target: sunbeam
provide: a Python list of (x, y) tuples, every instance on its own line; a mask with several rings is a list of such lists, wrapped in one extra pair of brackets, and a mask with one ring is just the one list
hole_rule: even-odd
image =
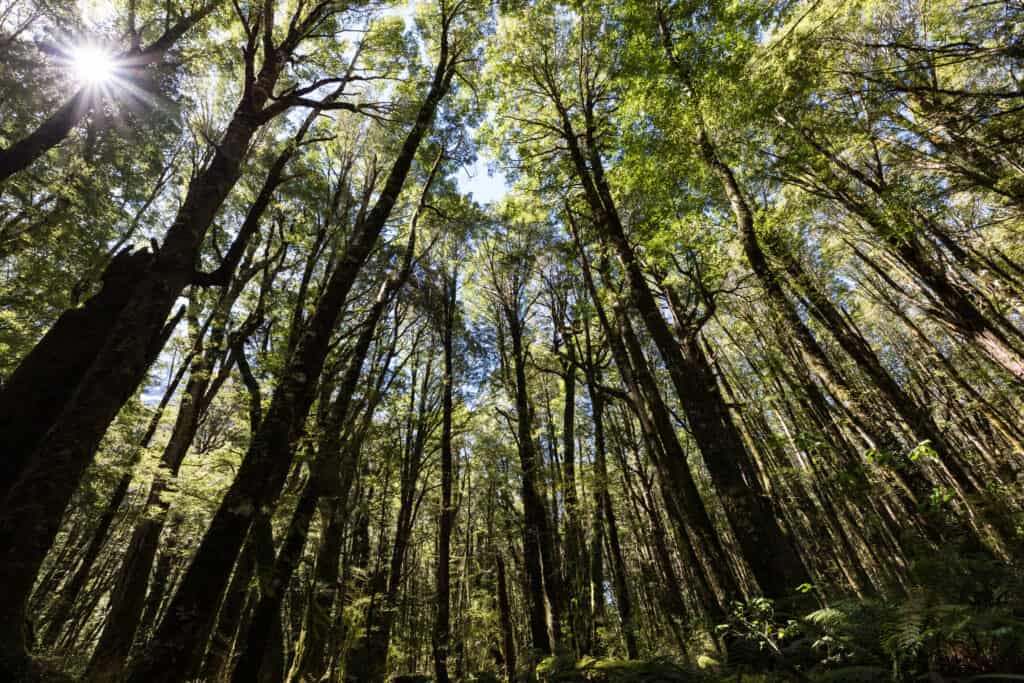
[(71, 48), (69, 61), (75, 80), (84, 85), (97, 86), (108, 82), (115, 78), (117, 66), (113, 55), (96, 45), (85, 44)]

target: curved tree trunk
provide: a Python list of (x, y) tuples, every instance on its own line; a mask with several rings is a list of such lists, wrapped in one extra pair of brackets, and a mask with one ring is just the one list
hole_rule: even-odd
[(15, 174), (25, 169), (41, 156), (64, 140), (91, 108), (91, 100), (97, 94), (82, 86), (70, 99), (34, 131), (9, 147), (0, 151), (0, 183)]

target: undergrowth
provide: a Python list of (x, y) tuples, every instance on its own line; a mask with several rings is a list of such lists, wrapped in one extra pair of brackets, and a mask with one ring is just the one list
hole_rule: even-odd
[(914, 560), (908, 581), (897, 596), (833, 601), (811, 612), (784, 614), (772, 601), (761, 598), (734, 604), (727, 619), (715, 629), (723, 651), (714, 656), (690, 654), (690, 662), (661, 659), (633, 662), (586, 658), (577, 662), (555, 657), (543, 661), (537, 671), (538, 679), (551, 682), (582, 681), (617, 683), (703, 681), (762, 683), (774, 681), (927, 681), (931, 683), (1024, 681), (1024, 573), (1019, 565), (1003, 562), (983, 554), (933, 554)]

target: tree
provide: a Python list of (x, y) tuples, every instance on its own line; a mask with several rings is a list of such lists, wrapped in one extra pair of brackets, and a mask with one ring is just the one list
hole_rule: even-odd
[[(337, 2), (55, 2), (0, 0), (0, 153), (25, 165), (0, 183), (0, 576), (4, 581), (0, 660), (5, 681), (161, 681), (682, 680), (966, 679), (1021, 669), (1024, 400), (1015, 361), (1024, 352), (1020, 145), (1020, 3), (665, 0)], [(171, 47), (137, 70), (109, 63), (177, 32)], [(78, 97), (81, 117), (48, 118)]]

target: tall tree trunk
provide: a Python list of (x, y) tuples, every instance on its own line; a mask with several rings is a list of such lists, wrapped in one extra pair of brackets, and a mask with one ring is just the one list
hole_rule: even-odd
[(0, 387), (0, 441), (4, 444), (5, 452), (0, 464), (0, 497), (6, 497), (30, 464), (30, 456), (46, 432), (61, 414), (71, 397), (69, 389), (79, 383), (99, 351), (107, 341), (110, 330), (128, 301), (132, 286), (151, 263), (151, 255), (144, 251), (133, 252), (125, 249), (113, 258), (101, 277), (101, 289), (80, 307), (64, 312)]
[[(644, 440), (658, 470), (658, 478), (682, 552), (690, 558), (697, 573), (697, 581), (694, 588), (711, 615), (723, 616), (729, 600), (740, 599), (740, 590), (721, 541), (698, 489), (672, 422), (672, 418), (629, 321), (624, 315), (620, 305), (615, 304), (615, 323), (609, 319), (600, 300), (584, 247), (574, 226), (577, 249), (582, 265), (583, 277), (620, 375), (628, 389), (631, 406), (639, 419)], [(694, 546), (698, 546), (708, 559), (707, 567), (697, 558)], [(719, 600), (714, 589), (716, 583), (726, 600)], [(610, 277), (606, 264), (602, 264), (603, 277)]]
[[(103, 630), (86, 672), (90, 680), (105, 681), (124, 669), (147, 604), (146, 593), (169, 508), (166, 496), (176, 478), (198, 430), (203, 416), (226, 380), (235, 360), (228, 350), (242, 343), (260, 316), (258, 308), (248, 321), (231, 334), (233, 344), (228, 343), (228, 326), (231, 310), (246, 285), (259, 269), (251, 267), (252, 249), (246, 254), (242, 272), (235, 274), (238, 262), (231, 264), (228, 285), (218, 298), (211, 312), (209, 339), (203, 341), (207, 325), (199, 327), (198, 312), (188, 315), (194, 338), (193, 346), (195, 353), (187, 383), (169, 440), (162, 454), (160, 465), (149, 493), (145, 514), (135, 528), (120, 569), (117, 583), (112, 593)], [(275, 163), (258, 198), (248, 213), (242, 230), (253, 233), (280, 180), (291, 151), (286, 151)], [(157, 577), (154, 588), (165, 585), (166, 577)], [(300, 131), (300, 138), (313, 120), (309, 118)], [(163, 595), (154, 594), (153, 598), (159, 600)]]
[(454, 266), (452, 271), (444, 275), (444, 297), (442, 340), (443, 354), (441, 461), (441, 494), (436, 582), (437, 604), (432, 644), (434, 659), (435, 680), (439, 683), (448, 683), (449, 679), (447, 662), (450, 646), (450, 567), (451, 541), (455, 512), (452, 500), (453, 466), (452, 424), (453, 420), (454, 350), (453, 342), (456, 306), (458, 269)]
[[(508, 308), (506, 318), (512, 349), (517, 429), (517, 444), (522, 474), (521, 492), (524, 510), (524, 549), (529, 588), (530, 616), (530, 629), (533, 648), (543, 654), (551, 654), (556, 645), (548, 629), (560, 619), (560, 597), (557, 593), (558, 581), (552, 578), (559, 569), (553, 565), (553, 552), (549, 518), (538, 481), (540, 474), (533, 433), (532, 414), (527, 384), (521, 313)], [(550, 614), (545, 604), (545, 596), (550, 607)]]
[[(349, 438), (345, 446), (347, 452), (337, 459), (339, 472), (331, 474), (326, 482), (325, 495), (321, 497), (321, 517), (322, 521), (321, 546), (317, 556), (315, 592), (307, 616), (307, 638), (299, 674), (316, 681), (329, 674), (338, 644), (343, 636), (343, 627), (346, 574), (352, 566), (364, 566), (347, 560), (343, 571), (339, 560), (342, 550), (343, 534), (347, 526), (350, 514), (349, 499), (359, 465), (363, 440), (371, 425), (376, 401), (370, 401), (363, 409), (362, 425)], [(387, 372), (380, 372), (375, 396), (380, 397)], [(390, 344), (394, 350), (397, 334)], [(358, 535), (355, 528), (352, 535)], [(352, 554), (360, 555), (353, 549)]]
[(806, 568), (774, 515), (752, 468), (741, 437), (732, 421), (708, 361), (696, 339), (699, 330), (690, 330), (687, 339), (676, 340), (650, 289), (633, 247), (628, 241), (604, 173), (600, 150), (596, 143), (592, 111), (585, 112), (587, 126), (584, 137), (589, 155), (584, 154), (567, 111), (559, 107), (565, 138), (576, 171), (605, 242), (614, 249), (622, 267), (632, 309), (637, 311), (660, 354), (674, 385), (694, 438), (703, 457), (744, 555), (765, 595), (774, 598), (789, 596), (795, 587), (807, 581)]
[[(86, 675), (89, 680), (102, 681), (114, 679), (123, 669), (132, 645), (143, 608), (152, 564), (156, 554), (168, 507), (166, 496), (172, 479), (176, 476), (193, 440), (209, 398), (206, 393), (210, 383), (213, 366), (219, 354), (216, 339), (204, 354), (196, 315), (190, 315), (190, 322), (197, 337), (194, 343), (199, 352), (194, 360), (169, 441), (162, 453), (160, 466), (167, 472), (159, 471), (149, 493), (145, 513), (136, 525), (120, 569), (118, 580), (111, 595), (109, 609), (100, 639), (88, 666)], [(219, 328), (222, 334), (224, 324), (221, 320)]]
[(161, 419), (168, 403), (176, 392), (181, 380), (198, 350), (194, 346), (166, 386), (160, 401), (151, 417), (146, 430), (140, 440), (127, 471), (122, 474), (93, 534), (89, 544), (73, 576), (60, 591), (50, 615), (48, 627), (43, 642), (49, 644), (54, 644), (87, 582), (94, 564), (107, 540), (117, 513), (126, 497), (132, 481), (132, 469), (150, 443), (158, 428)]
[(234, 683), (253, 682), (270, 683), (281, 678), (274, 669), (281, 667), (281, 657), (276, 654), (281, 648), (281, 606), (295, 567), (301, 558), (306, 542), (310, 522), (316, 510), (316, 485), (312, 473), (290, 521), (282, 546), (263, 586), (246, 628), (239, 633), (240, 657), (235, 666), (231, 679)]
[[(396, 602), (403, 579), (403, 572), (409, 547), (417, 501), (417, 484), (422, 467), (427, 435), (427, 397), (431, 372), (432, 358), (428, 356), (417, 408), (415, 392), (410, 397), (410, 412), (415, 408), (415, 421), (410, 414), (406, 451), (403, 458), (400, 488), (400, 502), (394, 540), (388, 570), (379, 569), (371, 581), (371, 603), (367, 614), (365, 632), (350, 655), (344, 680), (354, 683), (365, 681), (372, 683), (382, 683), (386, 674), (388, 654), (396, 612)], [(412, 385), (416, 385), (416, 376), (414, 371)]]
[[(281, 65), (268, 57), (259, 73), (257, 86), (246, 91), (208, 167), (195, 178), (157, 254), (135, 256), (127, 269), (122, 259), (119, 266), (123, 271), (115, 314), (92, 315), (104, 302), (91, 299), (81, 311), (68, 311), (32, 352), (36, 361), (26, 374), (40, 373), (43, 381), (69, 373), (58, 384), (67, 392), (29, 424), (30, 429), (19, 430), (20, 448), (7, 453), (10, 460), (22, 464), (21, 476), (0, 505), (0, 546), (5, 549), (0, 565), (0, 581), (5, 587), (0, 603), (0, 669), (15, 678), (28, 666), (24, 629), (26, 603), (39, 568), (56, 535), (62, 514), (110, 423), (138, 387), (167, 339), (166, 320), (181, 291), (196, 278), (195, 268), (199, 250), (219, 208), (238, 179), (249, 144), (262, 123), (259, 114), (275, 86)], [(66, 344), (79, 337), (94, 341), (85, 354)], [(97, 297), (110, 299), (115, 294), (101, 290)], [(39, 364), (39, 358), (50, 358), (51, 362)]]
[(129, 679), (133, 683), (172, 681), (174, 671), (183, 666), (194, 642), (206, 642), (213, 619), (204, 606), (216, 604), (226, 585), (255, 510), (274, 503), (288, 474), (295, 445), (301, 436), (342, 306), (355, 280), (368, 257), (401, 192), (419, 146), (431, 126), (437, 107), (449, 88), (453, 74), (446, 38), (431, 86), (406, 137), (374, 207), (353, 230), (353, 237), (326, 285), (316, 309), (272, 399), (268, 411), (177, 592), (147, 654), (140, 659)]
[(504, 560), (499, 551), (495, 550), (494, 554), (496, 571), (497, 593), (499, 617), (502, 637), (502, 650), (506, 679), (506, 683), (513, 683), (516, 679), (516, 656), (514, 634), (505, 565)]
[[(1023, 336), (1019, 330), (1002, 319), (998, 325), (972, 299), (968, 291), (951, 277), (947, 269), (928, 256), (921, 235), (920, 216), (908, 215), (906, 209), (891, 197), (887, 189), (822, 144), (808, 130), (797, 128), (802, 137), (830, 163), (827, 195), (865, 223), (892, 251), (931, 293), (942, 308), (939, 315), (942, 320), (974, 344), (997, 365), (1019, 382), (1024, 381), (1024, 353), (1011, 339), (1008, 330), (1020, 341)], [(903, 225), (894, 225), (883, 212), (860, 197), (840, 176), (845, 176), (873, 193), (885, 208), (891, 208)]]
[(593, 629), (592, 618), (586, 593), (588, 565), (577, 488), (575, 469), (575, 413), (577, 360), (573, 344), (568, 339), (565, 348), (566, 358), (561, 367), (564, 405), (562, 424), (562, 489), (565, 508), (565, 554), (567, 601), (576, 648), (578, 655), (591, 654), (593, 649), (591, 634)]
[(604, 425), (604, 399), (600, 388), (600, 375), (591, 358), (589, 333), (587, 333), (587, 346), (588, 360), (586, 368), (587, 386), (591, 404), (594, 435), (595, 496), (597, 500), (595, 512), (594, 537), (592, 542), (591, 609), (594, 615), (602, 613), (604, 608), (604, 583), (600, 563), (605, 530), (608, 535), (614, 594), (629, 659), (639, 659), (639, 651), (632, 598), (629, 591), (629, 586), (616, 518), (609, 490), (609, 482)]
[[(358, 447), (343, 451), (341, 441), (346, 421), (350, 415), (352, 398), (380, 321), (390, 301), (409, 277), (415, 244), (415, 218), (404, 262), (399, 273), (382, 284), (357, 340), (322, 434), (307, 482), (294, 512), (283, 544), (274, 565), (271, 578), (256, 607), (248, 629), (243, 638), (244, 648), (232, 679), (237, 683), (259, 680), (268, 680), (267, 672), (261, 670), (264, 654), (273, 629), (279, 622), (282, 602), (305, 547), (309, 529), (317, 504), (335, 460), (345, 454), (353, 455), (359, 451)], [(429, 180), (423, 196), (429, 191)]]
[[(633, 370), (644, 391), (643, 398), (650, 410), (651, 426), (646, 430), (657, 438), (646, 438), (648, 449), (658, 469), (667, 476), (658, 476), (670, 515), (675, 521), (676, 538), (682, 553), (697, 573), (698, 580), (693, 589), (714, 614), (723, 613), (727, 603), (716, 599), (713, 582), (717, 582), (725, 596), (739, 595), (739, 587), (730, 568), (721, 538), (700, 495), (681, 444), (676, 436), (670, 413), (661, 396), (656, 380), (648, 366), (639, 342), (630, 322), (622, 309), (618, 308), (615, 314), (619, 320), (619, 335), (629, 353)], [(710, 567), (706, 570), (697, 553), (698, 548), (709, 560)]]
[(225, 679), (229, 671), (235, 644), (244, 616), (246, 600), (250, 592), (250, 584), (256, 569), (256, 540), (251, 531), (239, 558), (217, 615), (216, 627), (209, 642), (202, 668), (203, 679), (212, 683), (218, 683)]
[(92, 107), (92, 100), (99, 95), (88, 87), (80, 87), (70, 99), (37, 128), (28, 135), (9, 147), (0, 151), (0, 183), (15, 174), (25, 169), (37, 159), (64, 140)]
[[(885, 368), (870, 346), (853, 324), (824, 294), (794, 255), (781, 249), (780, 257), (787, 272), (809, 301), (811, 311), (830, 331), (847, 354), (851, 356), (872, 380), (875, 386), (886, 400), (897, 412), (908, 426), (922, 441), (927, 440), (961, 492), (967, 495), (983, 493), (955, 449), (949, 443), (938, 427), (929, 409), (902, 387)], [(926, 500), (931, 488), (926, 479), (917, 473), (915, 465), (903, 456), (903, 478), (919, 500)], [(974, 518), (979, 515), (992, 525), (992, 530), (1005, 541), (1013, 537), (1013, 533), (998, 516), (986, 515), (964, 499), (967, 513), (978, 533), (982, 533)]]
[[(706, 131), (702, 127), (697, 140), (705, 162), (719, 179), (732, 210), (747, 259), (773, 307), (784, 320), (788, 332), (798, 344), (811, 368), (822, 378), (837, 401), (851, 412), (858, 426), (868, 431), (877, 448), (886, 452), (902, 465), (892, 471), (915, 503), (922, 503), (930, 493), (931, 485), (918, 465), (910, 461), (897, 438), (889, 429), (875, 423), (864, 411), (864, 397), (858, 396), (849, 382), (827, 356), (786, 294), (762, 247), (755, 229), (753, 212), (731, 168), (720, 159)], [(847, 322), (809, 280), (799, 263), (793, 257), (786, 255), (787, 273), (806, 289), (812, 289), (813, 312), (825, 324), (842, 347), (873, 382), (884, 398), (891, 411), (900, 417), (918, 435), (918, 440), (930, 439), (938, 450), (943, 450), (944, 440), (928, 411), (910, 398), (883, 367), (861, 336), (850, 330)], [(813, 400), (818, 389), (812, 382), (805, 388)], [(853, 462), (849, 472), (858, 475), (862, 468)], [(836, 445), (843, 443), (833, 435)], [(831, 410), (824, 413), (826, 419)]]

